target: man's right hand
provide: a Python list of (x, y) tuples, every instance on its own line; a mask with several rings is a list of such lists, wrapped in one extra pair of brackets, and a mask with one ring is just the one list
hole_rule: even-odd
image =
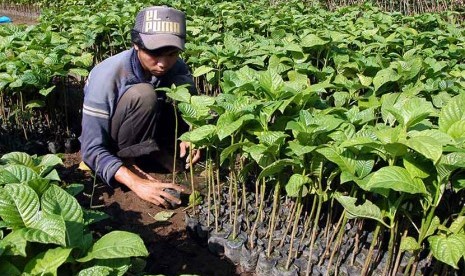
[(160, 182), (144, 172), (134, 165), (129, 167), (123, 166), (119, 168), (115, 175), (115, 180), (123, 184), (133, 191), (140, 198), (151, 203), (168, 208), (171, 206), (170, 202), (177, 204), (181, 203), (179, 198), (177, 198), (164, 189), (172, 189), (182, 193), (186, 190), (177, 184)]

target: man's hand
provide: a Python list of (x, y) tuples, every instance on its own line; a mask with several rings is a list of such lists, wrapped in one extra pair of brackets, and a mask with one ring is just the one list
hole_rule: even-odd
[[(186, 166), (185, 168), (188, 169), (190, 165), (190, 152), (187, 150), (191, 147), (191, 143), (182, 141), (180, 144), (180, 156), (182, 159), (185, 155), (186, 156), (186, 162), (185, 160)], [(199, 160), (201, 155), (200, 150), (192, 148), (192, 164), (194, 164)], [(187, 156), (186, 155), (186, 153), (188, 153)]]
[(177, 204), (181, 204), (180, 200), (165, 190), (166, 189), (172, 189), (181, 192), (185, 192), (184, 188), (173, 183), (166, 183), (156, 180), (136, 166), (133, 165), (128, 167), (124, 166), (120, 167), (115, 175), (115, 179), (119, 182), (125, 185), (135, 193), (139, 198), (157, 205), (161, 205), (168, 209), (171, 205), (170, 202)]

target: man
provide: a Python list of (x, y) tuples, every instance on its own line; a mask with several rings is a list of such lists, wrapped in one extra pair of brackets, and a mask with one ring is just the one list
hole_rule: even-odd
[[(184, 50), (186, 29), (185, 16), (182, 12), (165, 6), (156, 6), (144, 9), (137, 14), (131, 37), (133, 44), (132, 48), (109, 58), (97, 65), (90, 73), (84, 91), (84, 97), (81, 142), (81, 152), (83, 160), (104, 182), (112, 186), (117, 182), (126, 186), (142, 199), (168, 208), (170, 202), (180, 204), (180, 199), (169, 193), (170, 188), (183, 193), (183, 188), (175, 183), (163, 183), (153, 178), (139, 166), (137, 161), (147, 157), (160, 155), (165, 146), (162, 142), (171, 139), (174, 143), (174, 125), (166, 126), (171, 109), (167, 109), (166, 97), (163, 92), (155, 91), (156, 87), (170, 87), (174, 85), (190, 84), (191, 93), (195, 92), (193, 80), (187, 66), (179, 57), (179, 53)], [(189, 149), (189, 143), (181, 142), (179, 146), (180, 156), (184, 157)], [(192, 150), (194, 163), (200, 158), (200, 151)]]

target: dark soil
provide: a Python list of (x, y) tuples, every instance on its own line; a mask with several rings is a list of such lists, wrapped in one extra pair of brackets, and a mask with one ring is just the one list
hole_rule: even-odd
[[(83, 193), (77, 197), (83, 207), (101, 211), (106, 213), (111, 217), (92, 225), (91, 229), (94, 233), (94, 239), (113, 230), (123, 230), (139, 234), (143, 239), (150, 254), (147, 260), (146, 273), (169, 275), (191, 274), (204, 275), (246, 275), (236, 270), (235, 266), (224, 258), (213, 255), (203, 243), (195, 240), (188, 236), (184, 219), (185, 213), (184, 209), (187, 205), (185, 201), (181, 206), (172, 210), (176, 214), (166, 222), (157, 222), (152, 216), (165, 209), (139, 199), (133, 192), (121, 187), (112, 188), (98, 181), (96, 182), (95, 189), (91, 198), (94, 180), (89, 171), (83, 171), (78, 168), (81, 159), (79, 153), (63, 154), (64, 166), (59, 168), (59, 174), (64, 183), (80, 183), (86, 185)], [(172, 174), (152, 174), (159, 179), (169, 179)]]

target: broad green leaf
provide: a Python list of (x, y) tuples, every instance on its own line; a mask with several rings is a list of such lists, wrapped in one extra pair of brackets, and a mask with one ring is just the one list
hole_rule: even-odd
[(451, 125), (450, 126), (447, 132), (448, 135), (457, 140), (463, 140), (463, 139), (465, 136), (465, 120), (461, 120), (456, 122)]
[(407, 154), (407, 155), (403, 157), (402, 161), (405, 168), (409, 173), (412, 177), (417, 177), (423, 179), (429, 177), (431, 173), (435, 173), (434, 168), (434, 167), (430, 165), (429, 161), (418, 156), (414, 154)]
[(365, 188), (369, 190), (380, 189), (389, 189), (394, 190), (399, 192), (403, 192), (413, 194), (418, 194), (416, 193), (425, 194), (427, 192), (424, 184), (421, 180), (416, 178), (412, 178), (406, 169), (401, 167), (393, 166), (387, 166), (389, 167), (384, 167), (375, 172), (367, 184)]
[(205, 74), (206, 74), (211, 71), (215, 69), (214, 68), (207, 66), (203, 65), (195, 69), (193, 73), (193, 77), (199, 77)]
[(409, 137), (424, 136), (431, 137), (443, 146), (447, 145), (451, 145), (455, 143), (454, 142), (453, 138), (449, 135), (443, 132), (436, 129), (426, 129), (428, 130), (416, 131), (409, 131), (408, 134)]
[(463, 216), (459, 216), (454, 219), (450, 227), (449, 228), (450, 231), (455, 234), (465, 234), (465, 216), (461, 215)]
[(57, 247), (59, 248), (53, 248), (39, 254), (28, 262), (25, 267), (24, 272), (29, 273), (33, 275), (46, 275), (48, 274), (57, 275), (57, 269), (66, 261), (72, 250), (72, 248), (63, 248)]
[(15, 229), (32, 226), (38, 218), (39, 209), (40, 205), (38, 196), (33, 189), (28, 186), (21, 184), (9, 184), (0, 190), (0, 216), (11, 228)]
[(79, 183), (71, 183), (73, 184), (66, 185), (63, 189), (69, 194), (73, 196), (75, 196), (77, 195), (84, 190), (84, 185)]
[(244, 115), (237, 119), (235, 115), (230, 112), (226, 112), (219, 116), (216, 126), (217, 128), (218, 138), (221, 140), (237, 131), (241, 127), (244, 122), (244, 121), (253, 119), (255, 117), (251, 114), (248, 114)]
[(36, 192), (39, 197), (40, 198), (45, 191), (49, 188), (51, 184), (49, 179), (41, 178), (36, 178), (38, 179), (33, 179), (29, 181), (26, 182), (27, 186), (31, 187)]
[[(139, 256), (134, 258), (121, 258), (107, 259), (103, 259), (95, 260), (96, 266), (103, 266), (113, 268), (113, 272), (112, 275), (117, 276), (122, 276), (130, 274), (136, 274), (143, 272), (146, 264)], [(132, 268), (129, 274), (128, 272), (129, 268)]]
[(210, 140), (216, 133), (216, 125), (212, 125), (208, 124), (210, 125), (203, 125), (188, 132), (182, 135), (179, 139), (183, 141), (186, 141), (196, 143), (207, 140)]
[(0, 249), (5, 249), (5, 250), (2, 255), (10, 255), (26, 257), (27, 255), (26, 251), (27, 241), (20, 231), (13, 230), (12, 232), (11, 232), (2, 239), (0, 241)]
[(413, 252), (422, 248), (420, 246), (418, 243), (413, 237), (408, 236), (406, 237), (402, 237), (399, 250), (402, 252), (406, 251)]
[(20, 230), (26, 239), (31, 242), (36, 242), (48, 244), (51, 243), (56, 244), (62, 246), (66, 246), (66, 226), (64, 220), (60, 216), (53, 214), (40, 213), (36, 221), (29, 227), (20, 229)]
[(432, 236), (428, 238), (430, 244), (430, 248), (432, 253), (435, 258), (451, 266), (456, 269), (459, 269), (458, 264), (459, 260), (464, 257), (465, 253), (465, 234), (452, 234), (447, 236), (441, 235)]
[(93, 276), (97, 275), (102, 276), (108, 276), (113, 275), (114, 268), (103, 266), (93, 266), (82, 270), (78, 273), (78, 276)]
[(173, 90), (171, 90), (165, 94), (168, 96), (168, 97), (178, 102), (180, 102), (189, 103), (191, 99), (191, 95), (188, 89), (183, 87), (178, 87)]
[(332, 147), (323, 147), (325, 148), (320, 148), (316, 150), (317, 152), (321, 154), (327, 159), (332, 162), (337, 164), (341, 169), (342, 171), (346, 171), (350, 173), (355, 175), (356, 163), (356, 159), (352, 152), (350, 150), (344, 149), (346, 150), (341, 150), (340, 148)]
[(7, 163), (12, 164), (19, 164), (24, 165), (31, 168), (35, 167), (37, 164), (35, 163), (33, 158), (29, 154), (22, 152), (12, 152), (4, 155), (3, 155), (1, 159), (7, 161)]
[(55, 185), (52, 185), (43, 195), (41, 199), (42, 207), (43, 212), (50, 214), (58, 215), (62, 217), (66, 225), (66, 230), (67, 246), (76, 247), (80, 245), (82, 237), (84, 224), (82, 208), (75, 198), (59, 187)]
[(71, 68), (69, 71), (70, 74), (73, 75), (77, 76), (78, 78), (83, 77), (87, 77), (89, 75), (89, 71), (87, 69), (83, 68)]
[(442, 146), (438, 141), (431, 137), (425, 136), (417, 136), (409, 138), (406, 142), (406, 145), (417, 152), (421, 154), (435, 163), (437, 163), (440, 158), (441, 158), (442, 152)]
[(375, 91), (377, 91), (380, 87), (386, 83), (390, 82), (394, 82), (398, 80), (399, 79), (399, 75), (394, 70), (390, 68), (379, 70), (376, 75), (373, 79), (373, 83)]
[(300, 45), (303, 47), (308, 48), (312, 48), (316, 46), (321, 46), (327, 44), (328, 42), (322, 39), (316, 35), (314, 34), (309, 34), (307, 35), (301, 39), (301, 41)]
[(344, 208), (351, 216), (353, 218), (359, 217), (373, 219), (382, 223), (387, 226), (383, 219), (381, 211), (379, 207), (368, 200), (366, 200), (363, 202), (358, 202), (358, 199), (353, 197), (340, 195), (341, 194), (336, 193), (335, 196), (336, 199)]
[(251, 146), (254, 144), (250, 142), (242, 142), (240, 143), (236, 143), (232, 145), (228, 146), (228, 147), (221, 151), (220, 158), (220, 164), (221, 164), (235, 152), (239, 149), (241, 149), (245, 146)]
[(8, 171), (18, 179), (21, 183), (29, 181), (33, 179), (35, 179), (39, 178), (39, 177), (38, 173), (31, 168), (24, 165), (10, 165), (4, 168), (4, 169)]
[(95, 223), (109, 218), (109, 215), (101, 211), (83, 209), (83, 213), (84, 223), (85, 225), (89, 225)]
[(291, 159), (281, 159), (274, 162), (266, 167), (262, 170), (257, 178), (257, 179), (261, 179), (278, 173), (282, 171), (285, 167), (289, 166), (296, 165), (295, 161)]
[(361, 74), (357, 74), (358, 78), (359, 78), (360, 82), (363, 86), (368, 87), (372, 84), (373, 78), (366, 76), (365, 76)]
[(19, 185), (20, 181), (17, 177), (7, 170), (3, 169), (5, 168), (0, 168), (0, 185), (18, 183)]
[[(285, 189), (287, 193), (287, 196), (292, 197), (298, 197), (299, 195), (300, 190), (307, 184), (311, 183), (311, 181), (309, 177), (304, 175), (298, 174), (293, 174), (290, 178), (287, 184), (285, 185)], [(305, 196), (304, 192), (303, 194), (302, 192), (302, 196)]]
[(40, 163), (37, 165), (40, 167), (54, 167), (58, 165), (63, 165), (63, 162), (61, 158), (56, 155), (52, 154), (48, 154), (40, 157)]
[(26, 105), (25, 108), (28, 109), (40, 108), (45, 107), (45, 102), (41, 100), (31, 100), (33, 101), (29, 101)]
[(452, 125), (465, 119), (465, 94), (460, 94), (462, 95), (457, 96), (450, 100), (446, 106), (442, 108), (439, 117), (438, 124), (439, 130), (445, 133), (449, 134), (449, 130)]
[(120, 258), (140, 256), (148, 256), (148, 252), (144, 244), (142, 239), (137, 235), (132, 233), (121, 231), (113, 231), (98, 239), (94, 244), (85, 257), (76, 260), (80, 262), (85, 262), (89, 261), (93, 259), (105, 259)]
[(317, 148), (316, 146), (306, 146), (302, 145), (296, 140), (292, 141), (291, 140), (288, 144), (289, 149), (293, 152), (292, 153), (298, 156), (302, 156), (303, 155), (311, 152)]
[(55, 87), (55, 85), (52, 86), (47, 88), (43, 88), (39, 90), (39, 94), (44, 95), (42, 96), (46, 96), (52, 92)]

